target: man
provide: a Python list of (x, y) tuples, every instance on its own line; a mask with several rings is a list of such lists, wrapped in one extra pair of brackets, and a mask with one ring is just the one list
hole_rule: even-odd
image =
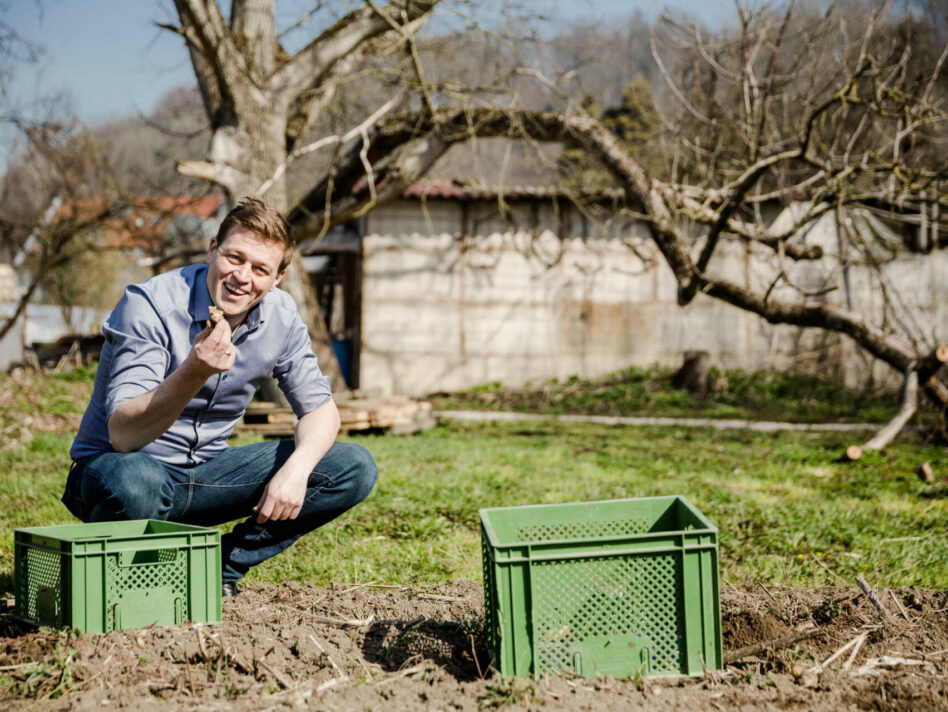
[[(369, 451), (355, 443), (334, 443), (340, 420), (326, 377), (321, 374), (305, 327), (289, 294), (275, 288), (283, 277), (295, 244), (283, 216), (258, 200), (246, 199), (227, 215), (209, 246), (206, 265), (191, 265), (129, 287), (102, 328), (106, 338), (91, 399), (70, 452), (73, 462), (62, 501), (76, 517), (89, 522), (152, 518), (207, 526), (247, 517), (222, 539), (222, 594), (237, 594), (236, 582), (253, 566), (281, 552), (301, 536), (331, 520), (368, 497), (378, 473)], [(273, 374), (298, 418), (294, 441), (271, 441), (228, 449), (227, 440), (261, 381)], [(224, 314), (217, 324), (208, 321), (212, 304)]]

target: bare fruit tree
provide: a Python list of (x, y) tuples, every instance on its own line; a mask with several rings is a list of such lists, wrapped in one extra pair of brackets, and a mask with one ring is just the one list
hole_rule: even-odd
[[(395, 0), (384, 6), (370, 2), (347, 13), (293, 57), (282, 50), (275, 30), (273, 0), (234, 0), (229, 24), (212, 0), (175, 0), (181, 23), (176, 29), (188, 43), (213, 132), (208, 161), (182, 163), (181, 172), (210, 178), (232, 194), (263, 195), (281, 208), (300, 234), (318, 234), (399, 194), (422, 175), (453, 145), (477, 137), (509, 137), (535, 144), (553, 142), (580, 148), (596, 159), (626, 196), (627, 208), (646, 223), (652, 240), (678, 283), (678, 301), (683, 307), (702, 294), (761, 316), (770, 323), (812, 327), (846, 335), (867, 352), (906, 376), (906, 401), (912, 400), (914, 382), (943, 408), (948, 405), (948, 388), (934, 375), (946, 353), (889, 302), (878, 320), (826, 297), (826, 290), (796, 281), (795, 265), (822, 264), (830, 255), (805, 239), (806, 227), (824, 215), (840, 215), (841, 233), (853, 249), (835, 258), (875, 260), (870, 238), (846, 226), (845, 211), (865, 207), (895, 218), (923, 214), (938, 224), (940, 207), (948, 207), (945, 185), (946, 88), (944, 28), (893, 15), (887, 2), (867, 12), (863, 5), (840, 3), (819, 14), (790, 2), (779, 11), (738, 7), (739, 26), (716, 36), (665, 15), (652, 37), (652, 53), (667, 93), (654, 143), (662, 148), (664, 161), (650, 160), (647, 169), (605, 124), (582, 110), (582, 101), (531, 69), (559, 110), (539, 112), (518, 106), (515, 92), (485, 92), (440, 79), (431, 82), (415, 37), (437, 3)], [(300, 146), (300, 137), (332, 103), (341, 79), (380, 47), (381, 36), (403, 51), (411, 88), (397, 84), (346, 130)], [(305, 152), (331, 146), (334, 160), (311, 176), (299, 199), (288, 199), (286, 167)], [(749, 250), (757, 279), (744, 284), (717, 270), (718, 259), (730, 244)], [(297, 301), (306, 292), (296, 272)]]
[[(327, 112), (335, 101), (337, 89), (368, 51), (378, 51), (372, 40), (389, 33), (409, 44), (438, 0), (405, 0), (380, 6), (370, 2), (346, 14), (292, 56), (283, 49), (277, 32), (274, 0), (233, 0), (228, 22), (215, 0), (174, 0), (181, 25), (165, 27), (180, 34), (186, 41), (212, 133), (207, 161), (181, 161), (178, 171), (184, 175), (206, 178), (221, 186), (232, 199), (247, 195), (261, 197), (281, 211), (288, 211), (288, 197), (285, 168), (298, 148), (299, 138)], [(298, 260), (293, 261), (283, 284), (297, 301), (310, 328), (317, 355), (337, 389), (345, 387), (330, 346), (326, 328)], [(399, 96), (383, 98), (372, 118), (378, 122), (400, 105)]]

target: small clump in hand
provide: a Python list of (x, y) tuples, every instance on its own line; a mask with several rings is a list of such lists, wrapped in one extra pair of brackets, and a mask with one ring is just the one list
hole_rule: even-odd
[(223, 320), (224, 316), (223, 311), (219, 308), (213, 305), (209, 306), (210, 321), (212, 326), (215, 326)]

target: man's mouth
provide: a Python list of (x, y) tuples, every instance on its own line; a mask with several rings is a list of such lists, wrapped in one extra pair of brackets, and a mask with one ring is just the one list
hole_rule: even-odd
[(223, 288), (230, 294), (236, 296), (245, 296), (249, 293), (232, 285), (225, 283)]

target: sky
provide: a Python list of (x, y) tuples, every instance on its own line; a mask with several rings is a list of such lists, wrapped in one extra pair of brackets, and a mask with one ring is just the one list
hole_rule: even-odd
[[(172, 0), (0, 0), (0, 20), (42, 49), (42, 56), (35, 65), (18, 68), (13, 77), (11, 95), (20, 107), (48, 95), (63, 95), (73, 112), (85, 122), (94, 124), (116, 116), (150, 112), (162, 95), (170, 89), (195, 83), (190, 63), (182, 40), (177, 35), (157, 27), (156, 22), (176, 24)], [(685, 12), (713, 26), (732, 4), (726, 0), (547, 0), (531, 0), (531, 5), (547, 10), (564, 22), (607, 22), (626, 17), (637, 9), (650, 19), (664, 6), (673, 12)], [(279, 0), (276, 9), (286, 17), (297, 17), (315, 4), (313, 0)]]

